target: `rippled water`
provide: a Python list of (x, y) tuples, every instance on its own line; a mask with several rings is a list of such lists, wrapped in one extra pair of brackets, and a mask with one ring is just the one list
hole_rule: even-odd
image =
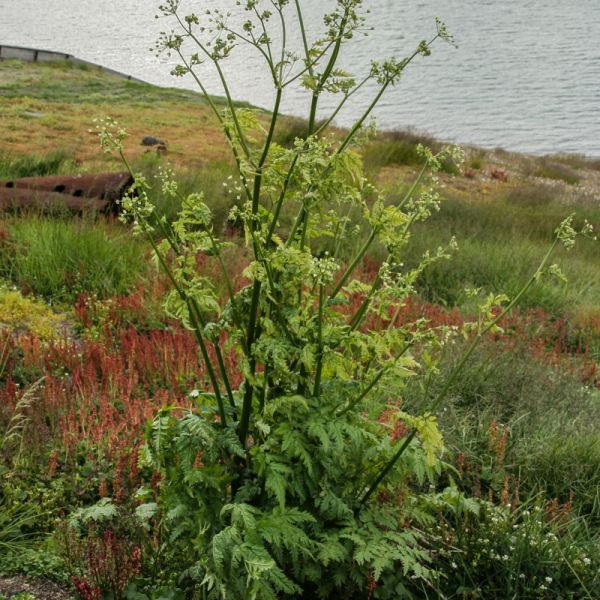
[[(364, 5), (372, 10), (368, 22), (376, 32), (356, 40), (345, 56), (344, 65), (357, 74), (367, 70), (372, 59), (410, 53), (418, 41), (435, 31), (433, 16), (440, 16), (457, 38), (459, 49), (442, 44), (435, 47), (434, 55), (411, 64), (399, 86), (384, 97), (375, 115), (380, 128), (415, 128), (448, 140), (540, 153), (571, 152), (600, 156), (600, 0), (430, 0), (407, 2), (399, 0), (366, 0)], [(174, 79), (168, 74), (172, 65), (166, 57), (158, 59), (149, 51), (159, 31), (170, 24), (153, 19), (158, 0), (0, 0), (0, 43), (64, 51), (158, 84), (194, 87), (192, 81)], [(236, 97), (267, 108), (273, 99), (268, 80), (260, 66), (260, 59), (241, 49), (231, 57), (228, 68)], [(301, 0), (309, 31), (316, 35), (321, 31), (321, 14), (332, 5), (332, 0)], [(374, 90), (365, 89), (337, 121), (346, 125), (368, 104)], [(307, 113), (306, 95), (292, 89), (285, 103), (286, 111), (302, 115)], [(206, 6), (235, 6), (234, 0), (189, 0), (198, 12)], [(212, 93), (221, 93), (216, 78), (206, 75), (208, 86)]]

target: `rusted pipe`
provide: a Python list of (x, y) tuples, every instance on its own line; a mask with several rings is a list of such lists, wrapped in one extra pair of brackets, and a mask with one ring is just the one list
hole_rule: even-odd
[(44, 212), (55, 212), (63, 210), (81, 214), (89, 212), (109, 213), (114, 203), (108, 200), (93, 198), (84, 198), (62, 193), (45, 191), (44, 190), (13, 187), (0, 187), (0, 211), (17, 211), (28, 210)]
[(75, 197), (96, 198), (113, 202), (121, 198), (132, 184), (133, 180), (128, 172), (119, 172), (115, 173), (99, 173), (81, 174), (66, 176), (51, 176), (31, 177), (0, 181), (0, 188), (21, 188), (39, 190), (70, 195)]

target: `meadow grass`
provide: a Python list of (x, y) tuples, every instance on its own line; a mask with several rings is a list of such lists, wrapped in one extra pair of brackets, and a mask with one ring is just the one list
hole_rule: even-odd
[[(471, 473), (477, 464), (479, 480), (478, 485), (499, 494), (507, 474), (518, 483), (523, 498), (539, 494), (565, 502), (572, 496), (577, 511), (600, 523), (600, 504), (597, 499), (600, 482), (600, 434), (597, 427), (600, 417), (600, 393), (588, 383), (582, 382), (580, 373), (570, 371), (568, 361), (557, 364), (552, 353), (535, 355), (523, 345), (507, 346), (490, 339), (484, 342), (453, 384), (444, 407), (439, 413), (439, 422), (454, 460), (461, 452), (471, 465)], [(439, 365), (440, 371), (425, 396), (417, 386), (408, 386), (404, 405), (412, 410), (425, 409), (429, 400), (444, 382), (461, 354), (460, 345), (444, 356)], [(506, 428), (508, 436), (500, 461), (497, 446), (491, 443), (490, 433), (494, 423), (502, 430)], [(470, 493), (472, 480), (465, 478), (462, 482)]]
[[(220, 135), (216, 119), (201, 96), (191, 91), (159, 87), (115, 77), (91, 67), (84, 67), (64, 61), (45, 63), (27, 63), (10, 61), (0, 61), (0, 107), (3, 117), (0, 121), (0, 131), (4, 152), (16, 155), (45, 154), (58, 149), (67, 153), (88, 170), (122, 170), (122, 165), (117, 160), (102, 153), (95, 130), (95, 120), (111, 116), (132, 134), (126, 152), (132, 163), (149, 150), (139, 143), (143, 137), (150, 135), (167, 141), (169, 157), (182, 166), (198, 166), (214, 160), (222, 160), (227, 154), (227, 146)], [(222, 103), (219, 98), (212, 98), (218, 104)]]
[[(418, 291), (428, 299), (448, 306), (469, 304), (465, 288), (481, 288), (485, 292), (514, 294), (531, 273), (552, 242), (554, 231), (560, 222), (572, 212), (571, 207), (550, 198), (541, 207), (539, 201), (523, 202), (515, 201), (515, 192), (511, 191), (505, 196), (474, 200), (466, 200), (456, 197), (444, 201), (439, 212), (417, 228), (407, 251), (406, 265), (416, 264), (423, 252), (442, 244), (452, 236), (456, 237), (460, 248), (450, 260), (436, 263), (423, 274), (418, 283)], [(569, 283), (556, 279), (542, 282), (529, 292), (523, 301), (526, 306), (539, 306), (550, 312), (559, 314), (596, 305), (600, 292), (600, 256), (593, 240), (581, 240), (572, 252), (558, 251), (555, 259), (561, 266)], [(600, 208), (587, 207), (579, 209), (576, 219), (580, 224), (585, 218), (597, 226), (600, 222)]]
[(9, 179), (27, 177), (51, 175), (64, 174), (69, 174), (76, 171), (77, 167), (72, 157), (64, 150), (55, 150), (42, 155), (19, 155), (6, 152), (0, 151), (0, 178)]
[(5, 218), (2, 223), (3, 239), (0, 248), (1, 265), (0, 276), (12, 282), (22, 290), (56, 301), (73, 301), (83, 292), (95, 293), (102, 297), (128, 292), (148, 271), (147, 247), (136, 239), (132, 238), (128, 230), (116, 223), (108, 224), (90, 217), (81, 219), (69, 216), (61, 218), (31, 214), (24, 218)]

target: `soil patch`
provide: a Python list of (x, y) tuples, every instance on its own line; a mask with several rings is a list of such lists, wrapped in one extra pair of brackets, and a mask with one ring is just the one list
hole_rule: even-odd
[(0, 596), (11, 598), (16, 595), (25, 593), (30, 594), (37, 600), (70, 600), (73, 596), (66, 588), (54, 582), (44, 579), (30, 579), (19, 575), (7, 577), (0, 577)]

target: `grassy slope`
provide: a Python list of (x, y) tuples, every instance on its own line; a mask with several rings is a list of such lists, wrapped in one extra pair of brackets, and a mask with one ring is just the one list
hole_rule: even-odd
[[(223, 159), (227, 150), (215, 120), (210, 116), (209, 109), (196, 93), (171, 89), (165, 89), (113, 77), (95, 69), (78, 67), (66, 62), (39, 64), (24, 63), (19, 61), (0, 61), (0, 137), (3, 151), (18, 154), (44, 154), (52, 150), (62, 149), (78, 161), (86, 163), (86, 168), (106, 166), (112, 160), (102, 155), (94, 129), (94, 119), (110, 116), (127, 128), (133, 140), (139, 141), (144, 136), (151, 135), (168, 141), (170, 158), (178, 164), (196, 166), (204, 162)], [(139, 156), (147, 149), (130, 143), (128, 151), (133, 159)]]
[[(0, 61), (0, 161), (7, 171), (14, 167), (14, 158), (34, 154), (43, 156), (51, 151), (59, 154), (56, 168), (62, 171), (122, 168), (114, 159), (101, 153), (92, 119), (112, 116), (131, 133), (126, 148), (130, 158), (151, 176), (164, 161), (175, 166), (184, 191), (201, 189), (222, 221), (232, 201), (224, 192), (221, 183), (228, 173), (228, 149), (208, 106), (196, 92), (155, 87), (109, 76), (98, 70), (64, 63), (33, 64), (16, 61)], [(451, 305), (466, 302), (463, 290), (466, 286), (482, 287), (487, 291), (515, 291), (551, 242), (555, 226), (573, 209), (600, 228), (600, 164), (580, 157), (553, 157), (537, 158), (500, 151), (486, 152), (471, 147), (463, 175), (441, 174), (449, 200), (438, 214), (420, 228), (406, 260), (414, 263), (427, 247), (434, 247), (455, 234), (462, 249), (454, 261), (436, 266), (421, 280), (421, 291), (430, 299)], [(596, 314), (599, 310), (597, 299), (600, 295), (600, 255), (595, 244), (582, 244), (572, 254), (562, 257), (565, 271), (573, 279), (569, 288), (558, 282), (546, 284), (528, 300), (553, 312)], [(398, 132), (379, 135), (365, 150), (365, 167), (392, 196), (412, 179), (417, 165), (416, 143), (423, 142), (435, 145), (435, 141), (408, 133)], [(147, 134), (167, 140), (169, 154), (161, 159), (138, 142)], [(304, 129), (301, 121), (290, 118), (279, 133), (279, 139), (288, 140)], [(504, 173), (509, 181), (492, 178), (493, 171)], [(7, 163), (6, 155), (13, 156), (13, 167)], [(8, 176), (0, 163), (0, 176)], [(156, 201), (165, 204), (158, 194)]]

